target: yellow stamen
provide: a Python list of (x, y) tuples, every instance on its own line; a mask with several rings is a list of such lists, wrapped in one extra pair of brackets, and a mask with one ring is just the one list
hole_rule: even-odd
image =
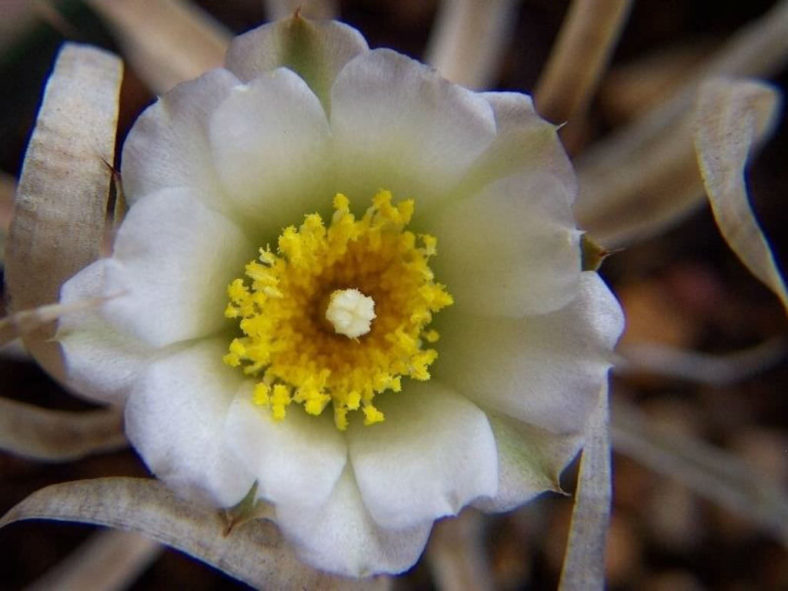
[(386, 391), (400, 392), (402, 376), (424, 381), (430, 378), (428, 369), (438, 356), (436, 351), (423, 345), (438, 341), (438, 332), (426, 328), (434, 313), (454, 302), (444, 286), (435, 282), (427, 260), (436, 254), (436, 239), (429, 235), (416, 235), (405, 229), (414, 212), (412, 199), (393, 205), (390, 191), (379, 191), (361, 220), (352, 215), (347, 197), (338, 193), (333, 200), (334, 212), (328, 228), (318, 214), (307, 215), (300, 227), (286, 227), (279, 237), (277, 253), (261, 248), (259, 258), (246, 266), (245, 277), (234, 280), (227, 288), (229, 302), (224, 316), (238, 320), (243, 335), (233, 340), (223, 361), (232, 367), (241, 366), (246, 374), (259, 376), (252, 399), (256, 404), (269, 407), (275, 420), (284, 419), (287, 406), (294, 402), (302, 405), (308, 414), (319, 415), (331, 401), (336, 426), (343, 431), (348, 425), (348, 412), (361, 410), (367, 426), (384, 420), (383, 413), (372, 404), (374, 396)]

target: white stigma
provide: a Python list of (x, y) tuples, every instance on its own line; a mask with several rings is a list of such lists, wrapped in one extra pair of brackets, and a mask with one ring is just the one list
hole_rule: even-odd
[(330, 322), (337, 334), (341, 334), (351, 338), (356, 338), (368, 333), (371, 328), (371, 321), (376, 318), (374, 310), (375, 302), (371, 297), (366, 296), (357, 289), (335, 290), (331, 295), (324, 317)]

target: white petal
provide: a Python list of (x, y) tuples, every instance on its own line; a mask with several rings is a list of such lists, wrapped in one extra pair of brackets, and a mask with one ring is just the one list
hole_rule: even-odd
[(376, 522), (387, 528), (401, 528), (455, 513), (475, 497), (495, 495), (497, 485), (497, 459), (494, 438), (485, 414), (471, 402), (435, 381), (423, 383), (408, 383), (401, 393), (384, 394), (374, 400), (385, 415), (384, 422), (368, 427), (353, 421), (348, 430), (350, 457), (365, 504)]
[(337, 429), (329, 412), (317, 417), (306, 414), (301, 407), (291, 406), (284, 421), (274, 421), (268, 408), (262, 408), (252, 403), (251, 398), (252, 382), (239, 393), (230, 408), (225, 429), (228, 444), (257, 480), (260, 497), (275, 503), (291, 503), (312, 507), (325, 504), (346, 464), (347, 456), (347, 446), (343, 436)]
[(124, 144), (122, 159), (122, 174), (124, 195), (131, 204), (143, 197), (166, 188), (189, 187), (194, 197), (221, 211), (226, 211), (228, 202), (222, 194), (208, 140), (208, 117), (240, 81), (228, 70), (218, 69), (208, 72), (199, 78), (178, 85), (146, 110), (136, 121)]
[(433, 261), (433, 268), (439, 281), (446, 284), (455, 301), (455, 309), (466, 313), (520, 317), (528, 314), (549, 312), (566, 304), (576, 292), (581, 263), (578, 231), (574, 229), (568, 197), (561, 182), (551, 175), (535, 173), (504, 178), (492, 184), (476, 195), (453, 204), (434, 215), (428, 230), (438, 238), (438, 254)]
[(607, 378), (613, 347), (623, 328), (623, 315), (619, 305), (602, 280), (594, 272), (584, 272), (582, 276), (579, 291), (573, 301), (564, 308), (549, 314), (521, 319), (486, 318), (455, 313), (450, 309), (441, 313), (440, 324), (441, 339), (438, 344), (440, 357), (432, 369), (434, 375), (486, 407), (558, 434), (579, 433), (596, 403), (600, 387)]
[(433, 522), (429, 521), (401, 530), (385, 529), (376, 524), (365, 509), (349, 464), (339, 480), (331, 496), (323, 507), (311, 508), (283, 504), (276, 507), (276, 521), (287, 539), (294, 544), (297, 553), (303, 561), (319, 569), (347, 576), (362, 577), (377, 573), (399, 573), (405, 571), (417, 561), (426, 543)]
[(526, 94), (515, 92), (485, 92), (481, 94), (493, 106), (497, 127), (499, 132), (506, 129), (510, 126), (523, 126), (528, 125), (529, 120), (534, 119), (544, 122), (536, 113), (533, 103), (532, 97)]
[(266, 223), (275, 236), (283, 226), (300, 222), (305, 214), (315, 210), (314, 202), (325, 192), (325, 205), (330, 205), (333, 194), (325, 188), (324, 176), (327, 165), (328, 122), (319, 101), (302, 79), (287, 69), (278, 69), (253, 80), (247, 85), (237, 85), (215, 112), (210, 120), (210, 136), (214, 159), (226, 192), (244, 215)]
[(353, 199), (367, 199), (380, 188), (390, 189), (397, 198), (416, 198), (420, 208), (445, 195), (466, 171), (468, 167), (495, 137), (495, 123), (491, 106), (483, 97), (440, 78), (433, 70), (393, 51), (381, 49), (365, 53), (349, 62), (337, 76), (332, 93), (330, 122), (335, 136), (335, 154), (337, 174), (337, 188)]
[(117, 235), (112, 262), (107, 265), (105, 295), (120, 295), (108, 301), (104, 308), (104, 317), (119, 329), (155, 346), (164, 346), (177, 341), (210, 335), (228, 326), (223, 314), (226, 303), (226, 287), (232, 279), (242, 275), (244, 264), (255, 257), (255, 249), (246, 239), (240, 229), (221, 215), (206, 208), (193, 198), (190, 191), (182, 189), (163, 190), (139, 202), (130, 209)]
[(242, 372), (224, 365), (221, 359), (227, 348), (227, 340), (217, 339), (201, 342), (150, 364), (135, 384), (126, 406), (126, 434), (152, 472), (181, 496), (209, 502), (217, 506), (228, 507), (237, 503), (251, 488), (254, 478), (226, 445), (224, 426), (229, 407), (244, 378)]
[[(138, 372), (144, 367), (150, 357), (155, 353), (154, 349), (138, 340), (117, 331), (101, 316), (99, 309), (90, 309), (68, 314), (60, 319), (56, 338), (63, 347), (69, 385), (79, 394), (100, 402), (119, 404), (124, 401)], [(87, 267), (66, 282), (61, 289), (61, 302), (66, 304), (103, 295), (105, 288), (105, 273), (108, 265), (113, 264), (107, 259), (100, 259)]]
[(561, 492), (559, 478), (562, 471), (577, 454), (581, 445), (582, 435), (557, 435), (530, 425), (508, 418), (488, 413), (488, 417), (494, 433), (498, 452), (499, 472), (499, 482), (498, 491), (495, 497), (480, 499), (474, 502), (473, 506), (488, 512), (497, 512), (508, 511), (521, 505), (541, 493), (548, 491)]
[(567, 198), (572, 204), (577, 193), (577, 183), (573, 168), (558, 136), (558, 127), (541, 118), (535, 113), (531, 97), (520, 93), (506, 92), (489, 92), (482, 94), (494, 110), (497, 132), (495, 140), (475, 162), (462, 182), (461, 191), (468, 194), (499, 178), (527, 172), (537, 172), (551, 174), (563, 184)]
[(300, 75), (325, 104), (336, 75), (349, 60), (368, 49), (367, 43), (359, 32), (351, 27), (335, 21), (309, 21), (299, 18), (292, 18), (265, 25), (235, 38), (230, 45), (226, 60), (227, 67), (244, 81), (249, 81), (279, 67), (287, 67)]

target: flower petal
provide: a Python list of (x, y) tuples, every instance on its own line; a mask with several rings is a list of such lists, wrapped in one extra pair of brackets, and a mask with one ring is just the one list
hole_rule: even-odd
[(328, 112), (330, 89), (337, 74), (345, 64), (355, 56), (368, 50), (367, 42), (358, 31), (344, 24), (335, 21), (317, 22), (294, 17), (262, 26), (235, 38), (230, 45), (226, 60), (227, 68), (236, 74), (241, 80), (249, 81), (277, 68), (284, 67), (294, 71), (305, 80), (314, 93), (318, 96)]
[(371, 517), (365, 508), (357, 485), (353, 477), (352, 467), (347, 465), (331, 496), (322, 507), (306, 508), (293, 504), (283, 504), (276, 507), (276, 521), (288, 540), (292, 542), (301, 559), (319, 569), (347, 576), (362, 577), (381, 572), (398, 573), (407, 569), (417, 561), (427, 541), (432, 524), (431, 520), (400, 530), (381, 528)]
[[(123, 403), (137, 374), (155, 352), (151, 347), (114, 329), (100, 314), (99, 310), (89, 309), (68, 314), (60, 319), (56, 339), (64, 349), (68, 383), (77, 393), (96, 401), (117, 404)], [(108, 259), (100, 259), (87, 267), (66, 282), (61, 289), (60, 302), (66, 304), (103, 295), (105, 288), (105, 275), (107, 267), (110, 263)]]
[(209, 206), (224, 212), (228, 211), (228, 204), (221, 190), (208, 140), (208, 117), (240, 81), (228, 70), (218, 69), (206, 73), (195, 80), (182, 83), (160, 98), (137, 119), (125, 142), (122, 155), (122, 174), (124, 195), (131, 205), (141, 198), (166, 188), (189, 187), (194, 197)]
[(171, 189), (162, 191), (139, 202), (131, 208), (118, 232), (111, 262), (106, 265), (105, 295), (116, 296), (104, 305), (104, 317), (120, 330), (155, 346), (165, 346), (177, 341), (210, 335), (227, 326), (222, 312), (226, 305), (226, 288), (230, 281), (242, 272), (244, 264), (254, 257), (255, 249), (246, 239), (240, 229), (223, 216), (206, 208), (193, 198), (190, 190)]
[(573, 168), (558, 136), (558, 127), (539, 117), (534, 110), (532, 100), (528, 95), (510, 92), (490, 92), (482, 94), (494, 110), (497, 132), (495, 140), (473, 164), (461, 184), (461, 193), (472, 194), (496, 179), (527, 172), (538, 172), (552, 175), (564, 185), (566, 196), (572, 204), (577, 193), (577, 183)]
[(274, 421), (269, 409), (255, 405), (251, 399), (252, 381), (248, 382), (230, 406), (225, 428), (228, 444), (258, 481), (260, 497), (275, 503), (293, 503), (309, 508), (326, 503), (347, 461), (347, 447), (343, 435), (337, 430), (329, 413), (316, 417), (308, 415), (300, 408), (291, 408), (284, 420)]
[(348, 63), (337, 76), (332, 92), (331, 125), (335, 138), (335, 164), (337, 175), (337, 189), (351, 197), (366, 198), (381, 188), (388, 189), (401, 198), (414, 198), (425, 204), (444, 196), (495, 137), (495, 123), (492, 109), (487, 101), (479, 95), (440, 78), (433, 70), (393, 51), (381, 49), (364, 53)]
[(542, 122), (554, 127), (536, 114), (532, 96), (517, 92), (482, 92), (482, 96), (490, 103), (494, 110), (497, 127), (499, 131), (508, 129), (512, 126), (528, 126), (533, 122)]
[(528, 314), (549, 312), (566, 304), (576, 292), (581, 264), (579, 243), (580, 233), (574, 229), (568, 196), (562, 183), (552, 175), (535, 173), (509, 177), (495, 182), (473, 197), (457, 202), (435, 214), (428, 231), (438, 238), (438, 253), (433, 264), (437, 279), (447, 285), (455, 300), (456, 309), (466, 313), (520, 317)]
[(280, 68), (250, 82), (236, 87), (212, 115), (210, 123), (210, 136), (214, 159), (226, 192), (245, 216), (263, 222), (274, 236), (285, 226), (300, 222), (304, 214), (314, 211), (315, 197), (325, 196), (325, 204), (330, 204), (333, 193), (326, 189), (324, 177), (328, 162), (327, 154), (328, 122), (319, 101), (302, 79), (288, 69)]
[(565, 307), (549, 314), (521, 319), (487, 318), (462, 314), (449, 310), (441, 313), (439, 349), (441, 356), (432, 369), (434, 377), (444, 381), (483, 406), (558, 434), (569, 434), (581, 432), (588, 416), (596, 404), (601, 384), (606, 380), (611, 361), (611, 351), (623, 329), (624, 322), (621, 308), (605, 284), (595, 272), (583, 272), (576, 298)]
[(386, 417), (382, 423), (369, 427), (353, 422), (348, 430), (350, 457), (364, 502), (376, 522), (385, 528), (405, 528), (424, 521), (455, 514), (473, 498), (495, 495), (498, 480), (495, 441), (485, 414), (473, 404), (453, 391), (434, 381), (424, 383), (410, 382), (401, 393), (382, 395), (378, 405)]
[(224, 338), (200, 342), (169, 356), (153, 361), (136, 382), (126, 407), (126, 431), (129, 438), (151, 471), (181, 496), (226, 507), (236, 504), (251, 488), (254, 478), (226, 445), (224, 423), (230, 405), (244, 378), (241, 373), (223, 364), (222, 358), (228, 344)]
[(492, 498), (477, 499), (472, 505), (487, 512), (503, 512), (516, 508), (541, 493), (548, 491), (561, 492), (559, 478), (562, 471), (577, 454), (581, 446), (582, 435), (557, 435), (510, 418), (488, 413), (488, 417), (494, 433), (498, 450), (499, 476), (498, 493)]

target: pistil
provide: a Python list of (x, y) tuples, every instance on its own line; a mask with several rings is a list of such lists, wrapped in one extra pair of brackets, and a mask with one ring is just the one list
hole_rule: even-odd
[(330, 296), (326, 310), (325, 317), (332, 326), (336, 334), (340, 334), (352, 339), (356, 339), (370, 332), (372, 322), (376, 316), (374, 311), (375, 303), (371, 297), (366, 296), (357, 289), (334, 290)]

